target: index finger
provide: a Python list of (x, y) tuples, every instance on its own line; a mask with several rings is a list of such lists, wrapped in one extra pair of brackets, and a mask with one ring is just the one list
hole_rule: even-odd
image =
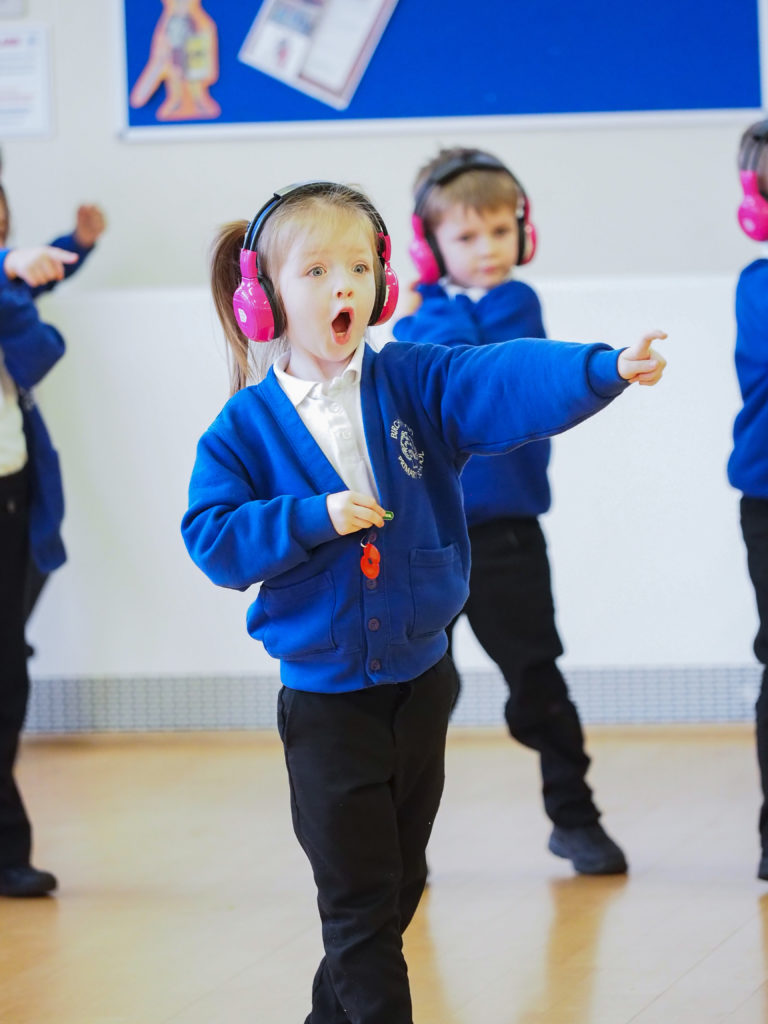
[(50, 246), (46, 248), (46, 252), (54, 259), (60, 262), (69, 264), (77, 262), (79, 259), (79, 254), (53, 246)]

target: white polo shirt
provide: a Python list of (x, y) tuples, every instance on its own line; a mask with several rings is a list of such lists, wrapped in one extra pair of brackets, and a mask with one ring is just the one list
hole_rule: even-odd
[(1, 349), (0, 352), (0, 476), (10, 475), (22, 469), (27, 461), (27, 451), (21, 410), (19, 406), (17, 389), (5, 366)]
[(275, 377), (326, 457), (349, 489), (379, 499), (364, 435), (360, 391), (360, 380), (365, 344), (363, 339), (340, 376), (329, 382), (303, 380), (285, 372), (291, 353), (283, 353), (274, 363)]

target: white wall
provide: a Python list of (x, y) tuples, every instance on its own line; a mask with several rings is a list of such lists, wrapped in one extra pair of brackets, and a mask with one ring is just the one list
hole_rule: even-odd
[[(111, 228), (85, 270), (43, 308), (65, 330), (71, 353), (40, 393), (64, 461), (69, 509), (66, 535), (73, 561), (53, 579), (34, 625), (38, 674), (237, 671), (259, 665), (263, 656), (243, 633), (244, 596), (215, 590), (191, 567), (177, 538), (194, 441), (226, 396), (225, 370), (205, 297), (206, 254), (214, 229), (225, 220), (250, 216), (275, 186), (311, 176), (360, 182), (378, 203), (393, 235), (395, 267), (406, 281), (410, 183), (418, 166), (442, 145), (465, 143), (488, 148), (509, 162), (530, 191), (541, 247), (526, 275), (541, 291), (552, 336), (602, 338), (621, 345), (656, 323), (669, 329), (670, 373), (662, 389), (628, 395), (599, 417), (557, 443), (554, 467), (555, 512), (545, 521), (553, 556), (562, 629), (572, 664), (749, 661), (754, 615), (738, 533), (735, 496), (724, 482), (724, 466), (737, 399), (732, 368), (732, 288), (737, 270), (755, 254), (735, 224), (738, 188), (734, 157), (740, 133), (752, 117), (743, 114), (655, 119), (517, 122), (505, 130), (434, 131), (331, 137), (128, 143), (117, 137), (120, 62), (117, 57), (118, 0), (28, 0), (29, 20), (53, 27), (56, 133), (51, 139), (3, 142), (3, 179), (11, 197), (17, 245), (40, 241), (70, 226), (77, 202), (97, 199), (107, 210)], [(483, 662), (467, 636), (459, 635), (460, 657), (470, 664)]]
[[(724, 470), (738, 395), (731, 363), (733, 278), (712, 276), (543, 280), (540, 287), (551, 335), (572, 340), (606, 340), (620, 347), (656, 325), (670, 332), (662, 347), (671, 363), (664, 381), (655, 389), (634, 387), (598, 416), (556, 440), (553, 468), (554, 511), (544, 522), (551, 544), (560, 621), (568, 649), (567, 663), (578, 667), (749, 663), (755, 617), (738, 528), (737, 495), (728, 488)], [(53, 577), (33, 624), (32, 640), (40, 649), (33, 666), (37, 675), (124, 675), (271, 671), (268, 657), (244, 632), (244, 613), (251, 597), (214, 588), (187, 558), (178, 532), (196, 442), (227, 396), (225, 356), (205, 288), (62, 292), (44, 303), (44, 316), (59, 324), (70, 343), (69, 353), (40, 390), (39, 397), (62, 456), (68, 501), (65, 537), (72, 559)], [(458, 661), (465, 667), (488, 664), (466, 629), (457, 636)]]

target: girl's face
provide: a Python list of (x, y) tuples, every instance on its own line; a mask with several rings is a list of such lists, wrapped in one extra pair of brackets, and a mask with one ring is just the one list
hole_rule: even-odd
[(489, 289), (507, 280), (518, 259), (518, 224), (515, 210), (508, 206), (482, 211), (458, 205), (448, 210), (433, 232), (448, 275), (455, 284), (467, 288), (477, 287)]
[(364, 336), (373, 308), (376, 293), (375, 264), (377, 260), (370, 221), (363, 215), (334, 212), (322, 222), (310, 222), (286, 253), (275, 283), (286, 314), (286, 335), (290, 348), (289, 368), (294, 375), (307, 379), (331, 379), (341, 373)]

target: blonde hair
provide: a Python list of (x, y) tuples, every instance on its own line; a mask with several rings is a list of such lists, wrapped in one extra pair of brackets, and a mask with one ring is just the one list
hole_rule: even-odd
[(250, 225), (245, 220), (224, 225), (214, 242), (211, 261), (211, 284), (215, 307), (224, 331), (230, 357), (230, 389), (232, 395), (250, 383), (261, 381), (279, 354), (287, 350), (289, 343), (284, 331), (285, 311), (275, 283), (288, 253), (298, 239), (307, 232), (309, 223), (326, 222), (330, 227), (342, 214), (363, 217), (370, 233), (376, 279), (377, 296), (385, 294), (384, 270), (378, 252), (375, 208), (363, 193), (349, 186), (331, 183), (308, 183), (285, 196), (265, 218), (256, 243), (260, 279), (266, 278), (267, 289), (271, 289), (277, 329), (283, 327), (282, 333), (271, 342), (251, 342), (241, 332), (233, 309), (232, 298), (241, 281), (239, 257)]
[[(444, 182), (434, 184), (427, 192), (416, 211), (420, 217), (427, 232), (432, 234), (449, 210), (458, 206), (481, 213), (507, 206), (517, 213), (523, 197), (513, 176), (499, 169), (471, 168)], [(443, 149), (419, 170), (413, 188), (413, 193), (416, 200), (430, 178), (440, 167), (454, 160), (470, 159), (474, 156), (492, 156), (480, 150), (458, 147)]]

